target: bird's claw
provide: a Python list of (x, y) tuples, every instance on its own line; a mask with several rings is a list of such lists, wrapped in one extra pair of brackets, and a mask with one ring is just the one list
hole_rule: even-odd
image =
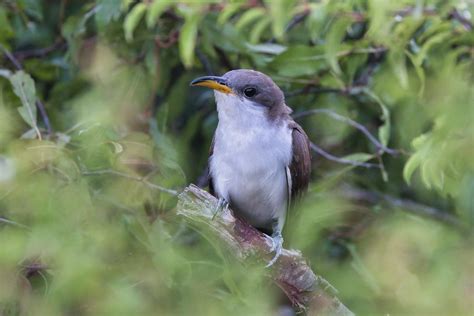
[(271, 260), (266, 266), (266, 268), (270, 267), (277, 261), (280, 256), (282, 252), (283, 246), (283, 239), (281, 234), (277, 234), (277, 235), (272, 237), (272, 246), (270, 250), (271, 252), (275, 252), (275, 254), (273, 258)]
[(218, 201), (215, 211), (212, 218), (213, 221), (215, 217), (224, 210), (228, 209), (229, 204), (228, 203), (224, 198), (219, 198)]

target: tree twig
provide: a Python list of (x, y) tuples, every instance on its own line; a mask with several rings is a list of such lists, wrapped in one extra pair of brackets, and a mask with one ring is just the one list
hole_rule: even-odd
[(471, 21), (467, 18), (462, 15), (458, 10), (454, 9), (453, 9), (451, 13), (450, 12), (449, 17), (455, 20), (456, 20), (463, 25), (463, 26), (467, 31), (471, 31), (473, 29), (473, 25)]
[(329, 93), (344, 93), (346, 92), (342, 89), (337, 88), (319, 87), (311, 86), (307, 86), (305, 87), (297, 90), (291, 91), (285, 93), (285, 97), (288, 98), (294, 97), (303, 94), (308, 94)]
[(448, 212), (407, 199), (398, 198), (387, 194), (362, 189), (347, 185), (342, 187), (342, 194), (346, 197), (352, 199), (366, 201), (372, 204), (383, 202), (387, 203), (389, 206), (399, 208), (404, 211), (410, 213), (439, 221), (454, 227), (462, 229), (463, 231), (467, 228), (460, 219)]
[(52, 130), (49, 118), (46, 111), (44, 104), (38, 99), (36, 101), (36, 105), (39, 110), (43, 121), (47, 132), (49, 134), (53, 133), (52, 132)]
[(28, 229), (28, 227), (27, 226), (16, 222), (8, 219), (4, 217), (0, 217), (0, 223), (2, 223), (18, 227)]
[(207, 75), (214, 75), (211, 64), (209, 60), (203, 52), (198, 48), (196, 50), (196, 54), (201, 63), (203, 67), (206, 71)]
[[(178, 197), (177, 213), (182, 216), (192, 226), (214, 239), (218, 239), (226, 250), (244, 264), (250, 264), (255, 260), (263, 264), (265, 260), (271, 259), (272, 255), (271, 251), (272, 239), (241, 220), (233, 216), (230, 210), (225, 209), (215, 217), (215, 211), (217, 207), (217, 199), (208, 193), (191, 184)], [(323, 314), (334, 315), (355, 315), (330, 292), (331, 287), (327, 281), (314, 273), (299, 251), (284, 249), (281, 256), (273, 266), (268, 269), (268, 275), (284, 292), (299, 311), (304, 311), (309, 315), (319, 315)]]
[(327, 152), (315, 144), (311, 142), (310, 141), (310, 146), (312, 150), (321, 155), (325, 158), (329, 160), (343, 164), (345, 164), (352, 165), (357, 167), (374, 168), (379, 168), (380, 170), (380, 166), (377, 164), (362, 162), (346, 159), (335, 156)]
[(313, 109), (307, 111), (301, 112), (294, 115), (293, 116), (295, 119), (314, 114), (325, 114), (336, 120), (340, 121), (349, 125), (355, 128), (364, 134), (368, 138), (370, 142), (374, 144), (379, 151), (389, 153), (387, 154), (395, 155), (399, 154), (399, 151), (387, 147), (378, 141), (368, 130), (368, 129), (361, 124), (347, 117), (341, 115), (329, 109)]
[(14, 53), (14, 57), (19, 61), (23, 61), (24, 59), (40, 57), (43, 57), (58, 50), (59, 49), (64, 49), (68, 46), (64, 39), (60, 38), (59, 37), (52, 45), (45, 47), (32, 49), (28, 50), (20, 51)]
[(221, 64), (222, 65), (229, 70), (235, 69), (235, 68), (225, 52), (220, 48), (218, 46), (214, 45), (214, 48), (219, 58), (219, 60)]
[(82, 171), (81, 174), (85, 176), (103, 175), (106, 174), (113, 175), (129, 179), (140, 182), (152, 189), (158, 190), (171, 195), (178, 196), (179, 192), (175, 190), (166, 188), (148, 181), (146, 175), (145, 177), (141, 177), (135, 176), (125, 173), (120, 172), (112, 169), (100, 169), (102, 170), (86, 171)]
[(14, 65), (16, 69), (20, 70), (24, 69), (23, 68), (20, 62), (14, 57), (12, 53), (7, 50), (3, 45), (0, 45), (4, 53), (4, 54), (10, 62)]
[[(52, 129), (50, 123), (50, 122), (44, 105), (38, 98), (35, 103), (37, 108), (38, 108), (48, 134), (52, 134)], [(4, 54), (17, 69), (18, 70), (23, 70), (23, 67), (21, 63), (17, 60), (15, 56), (4, 47), (1, 44), (0, 46), (4, 52)]]

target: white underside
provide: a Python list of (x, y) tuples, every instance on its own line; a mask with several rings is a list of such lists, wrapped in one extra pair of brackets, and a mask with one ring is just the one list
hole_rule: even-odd
[(214, 189), (219, 197), (224, 198), (230, 203), (237, 215), (244, 218), (253, 226), (270, 229), (273, 222), (278, 218), (278, 225), (282, 228), (287, 209), (288, 195), (287, 168), (291, 162), (292, 152), (292, 133), (284, 121), (277, 124), (268, 120), (265, 114), (266, 109), (252, 104), (246, 99), (241, 99), (234, 95), (227, 95), (216, 91), (216, 97), (219, 121), (215, 136), (213, 154), (210, 160), (210, 171), (213, 179)]

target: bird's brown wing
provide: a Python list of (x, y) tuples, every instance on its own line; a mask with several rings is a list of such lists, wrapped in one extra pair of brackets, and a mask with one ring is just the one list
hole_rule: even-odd
[(300, 125), (293, 121), (288, 125), (292, 130), (292, 160), (289, 166), (290, 179), (289, 180), (289, 185), (291, 193), (291, 200), (296, 198), (306, 191), (309, 183), (311, 170), (310, 142), (306, 134)]
[(214, 196), (216, 196), (215, 193), (212, 176), (210, 170), (210, 162), (209, 162), (213, 154), (215, 140), (215, 136), (213, 136), (211, 144), (209, 150), (209, 155), (207, 167), (207, 171), (209, 182), (209, 193)]

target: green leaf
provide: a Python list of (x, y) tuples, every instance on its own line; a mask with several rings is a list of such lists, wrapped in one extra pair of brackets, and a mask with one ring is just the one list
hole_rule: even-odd
[[(85, 34), (86, 30), (86, 26), (89, 20), (94, 17), (93, 11), (89, 11), (89, 13), (85, 14), (80, 14), (69, 16), (63, 24), (61, 28), (61, 33), (63, 37), (67, 40), (68, 44), (68, 56), (72, 57), (72, 59), (76, 59), (79, 53), (82, 44), (81, 37)], [(100, 7), (99, 9), (96, 13), (100, 11)], [(98, 26), (100, 27), (100, 23)]]
[(42, 6), (43, 6), (42, 2), (37, 0), (23, 0), (24, 9), (28, 15), (40, 21), (43, 21), (43, 10)]
[(327, 18), (328, 18), (326, 5), (329, 5), (325, 2), (321, 3), (309, 3), (308, 5), (310, 12), (307, 18), (305, 23), (309, 32), (310, 39), (314, 42), (321, 36), (323, 28), (325, 27)]
[(237, 30), (241, 31), (242, 29), (256, 20), (262, 17), (266, 14), (266, 11), (262, 8), (256, 7), (258, 8), (253, 8), (246, 11), (240, 18), (237, 22), (235, 26)]
[(412, 63), (415, 68), (415, 71), (418, 77), (420, 82), (420, 86), (419, 91), (418, 93), (420, 97), (422, 96), (425, 88), (425, 73), (421, 64), (417, 58), (411, 53), (407, 51), (406, 53), (409, 59)]
[(429, 38), (422, 46), (420, 51), (417, 55), (417, 64), (421, 65), (431, 49), (435, 46), (442, 43), (445, 43), (448, 38), (452, 36), (452, 34), (451, 30), (446, 30), (448, 31), (441, 32)]
[(100, 28), (106, 25), (112, 21), (117, 19), (121, 13), (121, 2), (117, 0), (97, 0), (95, 5), (99, 7), (95, 15), (96, 22)]
[(135, 29), (140, 21), (146, 10), (146, 5), (143, 3), (138, 3), (138, 4), (134, 6), (130, 13), (126, 17), (124, 22), (124, 26), (125, 38), (127, 42), (131, 42), (133, 39), (133, 33)]
[(389, 40), (388, 34), (390, 34), (390, 30), (393, 22), (390, 16), (392, 11), (397, 3), (396, 1), (376, 0), (368, 0), (369, 28), (367, 32), (368, 37), (378, 42), (384, 43)]
[(194, 51), (196, 43), (198, 31), (198, 25), (200, 20), (200, 16), (198, 12), (193, 10), (185, 15), (185, 22), (181, 29), (179, 41), (179, 49), (180, 57), (182, 61), (186, 68), (190, 68), (193, 64), (194, 60)]
[(114, 1), (118, 3), (120, 3), (122, 11), (123, 10), (127, 10), (130, 6), (133, 3), (137, 1), (133, 0), (105, 0), (108, 1)]
[(384, 123), (381, 127), (380, 125), (378, 132), (381, 143), (385, 146), (387, 146), (390, 138), (391, 127), (390, 118), (390, 113), (386, 106), (382, 104), (381, 103), (382, 112), (381, 119)]
[[(420, 166), (423, 159), (423, 156), (419, 153), (421, 152), (417, 152), (411, 156), (406, 163), (403, 170), (403, 177), (405, 181), (409, 184), (410, 184), (411, 180), (411, 178), (416, 169)], [(427, 136), (428, 135), (424, 134), (419, 136), (412, 141), (412, 145), (414, 148), (419, 150), (423, 144), (427, 141)]]
[(342, 41), (346, 33), (346, 30), (350, 23), (349, 19), (339, 19), (331, 25), (331, 28), (326, 38), (326, 45), (324, 46), (326, 51), (326, 57), (331, 68), (337, 75), (341, 75), (341, 69), (338, 62), (338, 53), (340, 49)]
[(244, 53), (248, 51), (248, 49), (246, 45), (246, 41), (242, 33), (238, 32), (233, 26), (228, 23), (222, 26), (218, 26), (213, 23), (209, 22), (208, 20), (204, 20), (202, 24), (203, 28), (203, 39), (207, 39), (207, 43), (214, 45), (227, 53)]
[(148, 228), (143, 222), (140, 217), (136, 216), (132, 216), (125, 213), (122, 218), (124, 224), (128, 232), (139, 242), (146, 248), (144, 249), (150, 249), (149, 236), (147, 229)]
[(52, 82), (57, 78), (58, 74), (58, 67), (51, 62), (47, 59), (43, 58), (33, 58), (24, 61), (23, 65), (25, 71), (31, 74), (39, 82), (48, 82), (46, 81)]
[(150, 7), (149, 7), (146, 18), (147, 28), (152, 28), (156, 23), (159, 18), (163, 12), (169, 8), (173, 3), (172, 1), (160, 0), (154, 0)]
[(7, 16), (6, 11), (3, 7), (0, 6), (0, 44), (6, 44), (7, 40), (13, 37), (14, 36), (14, 32), (12, 26), (11, 26)]
[(27, 139), (31, 140), (36, 138), (38, 135), (37, 136), (37, 131), (35, 129), (31, 128), (25, 132), (20, 136), (20, 139)]
[(400, 84), (403, 89), (407, 89), (409, 85), (409, 77), (406, 63), (405, 48), (412, 40), (416, 30), (420, 27), (424, 20), (411, 17), (407, 17), (395, 26), (390, 35), (391, 42), (387, 43), (390, 48), (387, 58), (394, 74), (398, 79)]
[(36, 94), (34, 82), (30, 75), (22, 71), (18, 71), (10, 77), (10, 81), (13, 86), (13, 90), (16, 95), (20, 98), (22, 105), (18, 110), (21, 116), (26, 123), (32, 127), (36, 131), (38, 136), (40, 136), (37, 124)]
[(360, 70), (364, 69), (368, 59), (369, 54), (368, 53), (364, 53), (356, 54), (355, 53), (348, 56), (343, 59), (342, 68), (344, 69), (343, 71), (343, 75), (345, 82), (349, 82), (349, 83), (353, 82), (356, 77), (356, 76)]
[(242, 7), (243, 3), (233, 3), (226, 5), (224, 9), (221, 12), (218, 17), (217, 22), (219, 25), (223, 25)]
[(261, 44), (255, 45), (247, 44), (247, 46), (252, 52), (269, 54), (274, 55), (278, 55), (282, 53), (288, 49), (288, 47), (282, 45), (269, 43), (264, 43), (266, 44)]
[(349, 160), (357, 162), (365, 162), (374, 158), (374, 156), (373, 154), (363, 153), (355, 153), (348, 155), (341, 158), (344, 159)]
[(401, 87), (405, 89), (408, 88), (408, 74), (406, 66), (406, 62), (405, 55), (403, 50), (398, 48), (393, 48), (388, 54), (388, 60), (393, 72), (398, 79)]
[(291, 19), (293, 15), (295, 4), (295, 0), (266, 0), (265, 3), (269, 10), (270, 16), (272, 20), (272, 28), (273, 34), (276, 38), (281, 40), (284, 36), (285, 30), (287, 24)]
[(380, 106), (382, 113), (380, 117), (380, 118), (383, 122), (382, 126), (380, 126), (378, 131), (380, 142), (385, 146), (387, 146), (389, 141), (391, 132), (390, 111), (381, 99), (371, 91), (368, 89), (364, 89), (364, 92), (380, 105), (378, 106)]
[(307, 75), (315, 75), (319, 71), (327, 68), (327, 64), (325, 61), (325, 56), (323, 48), (321, 46), (311, 47), (300, 45), (293, 45), (284, 52), (276, 57), (271, 63), (270, 66), (279, 75), (291, 77), (297, 77)]
[(256, 23), (250, 35), (250, 39), (249, 39), (251, 43), (255, 43), (259, 42), (261, 35), (266, 28), (271, 24), (271, 18), (269, 17), (263, 17), (260, 21)]

